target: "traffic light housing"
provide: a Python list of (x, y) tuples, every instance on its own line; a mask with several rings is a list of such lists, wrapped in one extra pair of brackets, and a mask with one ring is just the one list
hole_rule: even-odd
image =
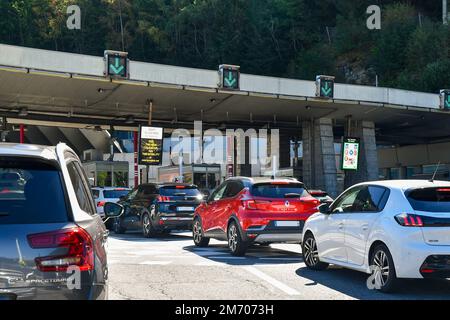
[(450, 89), (442, 89), (444, 90), (440, 90), (440, 108), (446, 110), (450, 111)]
[(129, 79), (129, 61), (127, 52), (113, 51), (109, 50), (105, 50), (104, 55), (105, 65), (105, 69), (104, 74), (105, 76), (117, 79)]
[(219, 75), (220, 79), (219, 84), (219, 88), (227, 90), (240, 90), (240, 66), (232, 65), (226, 65), (224, 64), (219, 66)]
[(335, 77), (333, 76), (320, 75), (316, 76), (316, 97), (318, 97), (326, 99), (333, 99), (334, 95), (334, 83)]

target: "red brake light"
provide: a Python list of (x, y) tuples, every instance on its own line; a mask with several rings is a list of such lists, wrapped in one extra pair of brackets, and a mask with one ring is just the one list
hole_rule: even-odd
[(439, 192), (450, 192), (450, 188), (440, 188), (435, 191)]
[(103, 207), (104, 206), (106, 202), (104, 201), (100, 201), (97, 203), (97, 207)]
[(160, 202), (167, 202), (171, 201), (170, 198), (171, 197), (165, 196), (158, 196), (157, 201)]
[(402, 226), (407, 227), (423, 227), (424, 225), (421, 216), (413, 214), (403, 213), (396, 216), (395, 217), (396, 221)]
[(184, 189), (187, 187), (180, 185), (175, 187), (177, 189)]
[(272, 185), (286, 185), (290, 184), (290, 182), (284, 181), (276, 181), (274, 182), (269, 183)]
[(249, 200), (243, 200), (242, 203), (243, 207), (249, 210), (262, 210), (267, 209), (267, 204), (268, 206), (271, 202), (270, 201), (258, 200), (251, 199)]
[(28, 235), (28, 242), (33, 249), (52, 248), (67, 248), (67, 253), (64, 255), (39, 257), (35, 259), (36, 265), (41, 272), (65, 272), (69, 266), (77, 266), (82, 271), (94, 270), (94, 256), (92, 239), (88, 233), (83, 229), (79, 227), (73, 227), (75, 228), (65, 229), (43, 233)]

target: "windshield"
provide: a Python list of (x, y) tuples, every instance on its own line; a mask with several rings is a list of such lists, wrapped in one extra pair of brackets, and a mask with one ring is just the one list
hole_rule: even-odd
[(449, 187), (429, 188), (424, 188), (411, 190), (406, 192), (407, 198), (411, 205), (413, 209), (418, 211), (439, 212), (450, 212), (450, 185)]
[(21, 161), (13, 160), (9, 161), (4, 159), (0, 161), (0, 224), (25, 224), (48, 223), (64, 222), (68, 221), (67, 212), (64, 193), (61, 181), (60, 171), (49, 164), (31, 160)]
[(167, 186), (169, 187), (164, 187), (160, 188), (160, 194), (163, 196), (200, 196), (201, 194), (197, 187), (187, 186)]
[(105, 190), (103, 191), (104, 197), (108, 199), (117, 198), (117, 199), (123, 196), (125, 196), (131, 191), (124, 189), (126, 190)]
[(271, 183), (265, 183), (263, 184), (257, 184), (253, 186), (251, 191), (252, 195), (257, 197), (274, 198), (302, 197), (308, 196), (309, 194), (304, 187), (304, 185), (300, 183), (279, 184)]

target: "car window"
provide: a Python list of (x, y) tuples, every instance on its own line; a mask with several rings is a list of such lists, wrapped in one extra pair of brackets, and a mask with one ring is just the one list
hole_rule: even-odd
[(123, 189), (115, 189), (113, 190), (104, 190), (103, 192), (105, 200), (106, 199), (118, 199), (123, 196), (126, 196), (129, 192), (129, 190)]
[(128, 201), (133, 200), (136, 196), (139, 190), (140, 189), (136, 188), (134, 189), (127, 195), (127, 199), (126, 200)]
[(80, 171), (75, 160), (68, 163), (67, 167), (69, 174), (71, 182), (75, 191), (76, 197), (80, 208), (87, 213), (91, 214), (95, 214), (91, 201), (88, 189), (86, 189), (86, 184)]
[(222, 199), (223, 196), (228, 183), (224, 183), (223, 185), (219, 186), (217, 190), (213, 192), (213, 193), (210, 198), (210, 201), (216, 201)]
[(143, 198), (147, 197), (151, 195), (154, 195), (158, 193), (157, 187), (154, 185), (142, 185), (144, 186), (139, 186), (137, 196), (136, 194), (136, 198)]
[(0, 225), (8, 224), (32, 224), (66, 222), (69, 221), (66, 199), (60, 170), (55, 165), (37, 160), (15, 158), (10, 160), (6, 158), (0, 158)]
[(284, 198), (290, 194), (295, 194), (301, 197), (305, 197), (309, 195), (305, 188), (303, 184), (299, 183), (289, 183), (285, 184), (285, 183), (280, 184), (276, 183), (259, 183), (254, 185), (251, 189), (252, 195), (257, 197), (274, 198)]
[(95, 189), (93, 189), (92, 192), (95, 199), (98, 199), (100, 195), (100, 191)]
[(413, 209), (418, 211), (439, 212), (450, 212), (450, 186), (448, 187), (443, 187), (421, 188), (409, 190), (405, 193), (406, 196)]
[(225, 192), (222, 198), (228, 198), (236, 196), (244, 187), (244, 185), (239, 181), (230, 181), (227, 185), (226, 191)]
[(349, 190), (345, 193), (338, 199), (336, 201), (333, 205), (331, 209), (332, 214), (333, 213), (343, 213), (352, 212), (352, 207), (361, 189), (361, 187), (357, 187)]

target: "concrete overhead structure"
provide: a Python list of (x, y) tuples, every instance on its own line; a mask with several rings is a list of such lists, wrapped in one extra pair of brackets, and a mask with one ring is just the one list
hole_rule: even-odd
[[(376, 159), (376, 145), (398, 145), (427, 144), (450, 139), (449, 124), (450, 114), (440, 109), (439, 93), (434, 94), (387, 88), (341, 84), (334, 84), (334, 98), (325, 100), (315, 97), (315, 81), (310, 81), (260, 76), (240, 73), (240, 90), (227, 91), (219, 89), (219, 75), (217, 71), (172, 66), (134, 61), (130, 53), (129, 80), (112, 80), (104, 76), (105, 61), (101, 57), (34, 49), (0, 44), (0, 113), (7, 116), (10, 121), (73, 127), (83, 130), (84, 138), (69, 137), (73, 144), (81, 148), (87, 144), (96, 145), (86, 132), (96, 124), (106, 131), (113, 125), (115, 130), (137, 130), (137, 125), (148, 123), (148, 101), (153, 100), (152, 125), (168, 127), (192, 128), (194, 120), (203, 120), (205, 130), (209, 127), (244, 128), (279, 128), (283, 138), (280, 145), (283, 154), (280, 161), (283, 165), (290, 164), (288, 153), (289, 136), (303, 140), (304, 154), (305, 180), (309, 179), (311, 187), (322, 187), (333, 190), (332, 181), (338, 166), (331, 163), (332, 144), (345, 134), (348, 116), (358, 125), (354, 128), (364, 143), (362, 165), (363, 169), (355, 179), (375, 179)], [(20, 116), (18, 110), (25, 107), (29, 110), (26, 118)], [(52, 142), (55, 138), (42, 134), (40, 139)], [(131, 114), (135, 121), (132, 125), (124, 121)], [(251, 172), (245, 167), (241, 167), (246, 173)]]

